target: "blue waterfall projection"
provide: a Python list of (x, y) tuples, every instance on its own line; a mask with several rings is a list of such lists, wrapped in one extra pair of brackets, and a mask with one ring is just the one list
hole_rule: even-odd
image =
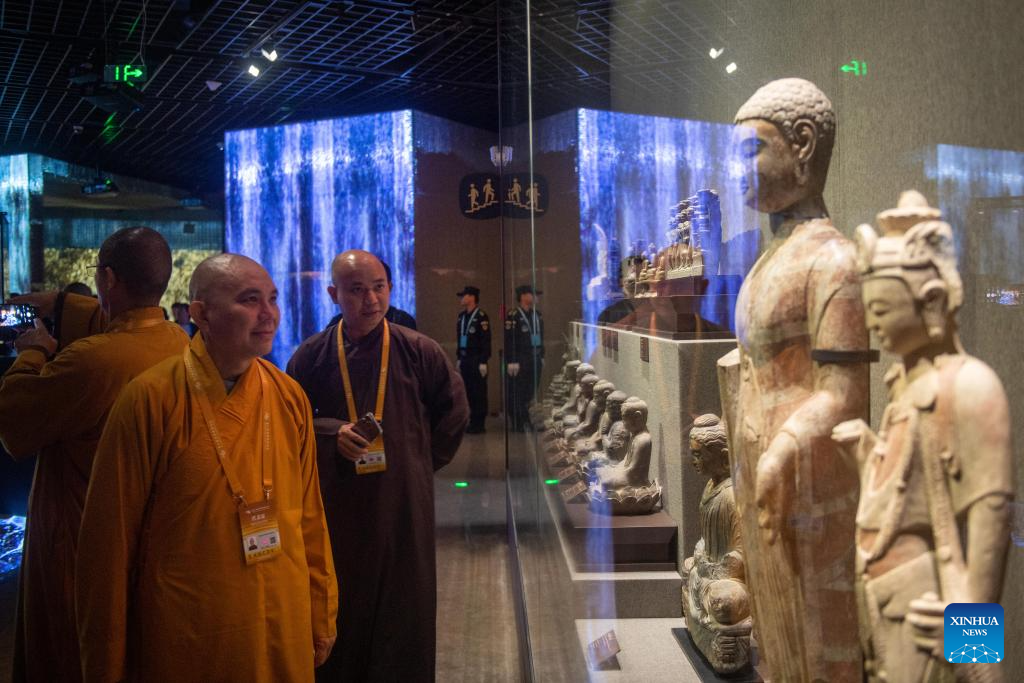
[[(973, 198), (1018, 197), (1024, 196), (1024, 153), (1012, 151), (944, 145), (938, 145), (925, 156), (925, 176), (936, 182), (938, 203), (945, 220), (952, 226), (958, 254), (963, 254), (964, 244), (963, 233), (969, 224), (967, 212)], [(983, 260), (979, 265), (980, 274), (999, 274), (1009, 282), (1024, 282), (1024, 262), (1011, 256), (1024, 252), (1018, 219), (1008, 212), (991, 215), (993, 229), (985, 239), (1002, 241), (997, 245), (989, 245), (982, 255)], [(999, 260), (998, 264), (985, 262), (986, 258)]]
[(226, 250), (247, 255), (265, 265), (278, 286), (282, 320), (270, 359), (283, 368), (300, 341), (323, 328), (337, 311), (326, 292), (333, 256), (347, 249), (359, 248), (374, 252), (390, 264), (396, 289), (391, 304), (415, 315), (414, 242), (414, 162), (411, 110), (230, 132), (225, 135), (226, 175)]
[(0, 519), (0, 580), (16, 575), (21, 562), (26, 520), (25, 516), (13, 516)]
[(13, 292), (28, 292), (30, 288), (29, 253), (30, 207), (30, 192), (41, 192), (42, 175), (39, 171), (37, 182), (32, 182), (32, 167), (39, 164), (33, 164), (30, 157), (35, 155), (22, 154), (10, 156), (0, 157), (0, 210), (7, 213), (7, 222), (4, 249), (6, 282), (4, 283), (4, 293), (8, 295)]
[[(757, 257), (758, 214), (745, 207), (736, 180), (741, 170), (732, 157), (732, 125), (728, 124), (580, 109), (577, 116), (581, 246), (583, 269), (582, 283), (583, 315), (585, 322), (594, 322), (607, 302), (587, 299), (587, 286), (603, 267), (599, 253), (615, 236), (625, 257), (634, 243), (665, 245), (671, 207), (702, 189), (714, 189), (720, 194), (723, 242), (732, 241), (728, 253), (722, 253), (720, 274), (745, 275)], [(723, 320), (707, 305), (703, 317), (734, 329), (734, 310)], [(714, 288), (720, 285), (713, 279), (708, 295), (727, 293)], [(706, 249), (723, 248), (719, 245), (704, 245)]]

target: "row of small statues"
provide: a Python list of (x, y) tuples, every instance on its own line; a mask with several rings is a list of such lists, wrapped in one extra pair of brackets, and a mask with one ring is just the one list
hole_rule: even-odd
[(585, 495), (594, 511), (616, 515), (646, 514), (657, 510), (661, 504), (661, 487), (658, 482), (649, 480), (652, 446), (651, 435), (647, 429), (648, 407), (645, 401), (616, 390), (612, 383), (597, 376), (592, 365), (574, 359), (565, 363), (562, 374), (549, 385), (544, 404), (551, 417), (545, 422), (547, 451), (562, 457), (558, 460), (575, 468), (574, 477), (589, 482)]
[(704, 255), (702, 241), (709, 232), (712, 213), (717, 207), (719, 200), (717, 192), (705, 189), (675, 205), (672, 210), (668, 234), (669, 244), (659, 250), (651, 242), (646, 254), (640, 254), (627, 260), (622, 276), (623, 288), (627, 297), (638, 298), (657, 296), (657, 284), (666, 280), (685, 277), (704, 277)]

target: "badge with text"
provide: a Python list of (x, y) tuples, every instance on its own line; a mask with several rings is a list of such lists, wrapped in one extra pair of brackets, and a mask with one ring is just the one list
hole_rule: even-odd
[(361, 475), (386, 471), (386, 461), (383, 443), (383, 436), (379, 435), (370, 445), (368, 449), (368, 453), (355, 463), (356, 472)]
[(950, 663), (999, 663), (1004, 657), (1004, 608), (996, 603), (951, 603), (944, 609), (944, 656)]
[(241, 531), (244, 555), (247, 564), (252, 564), (274, 558), (281, 552), (281, 545), (279, 529), (271, 500), (261, 500), (255, 503), (239, 506), (238, 511), (241, 524)]
[(575, 476), (579, 473), (574, 465), (569, 466), (564, 468), (556, 473), (556, 478), (560, 481), (558, 482), (563, 482)]

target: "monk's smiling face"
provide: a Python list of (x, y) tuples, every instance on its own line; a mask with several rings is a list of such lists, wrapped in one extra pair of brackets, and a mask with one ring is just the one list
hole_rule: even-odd
[(332, 267), (332, 284), (328, 288), (329, 295), (339, 306), (343, 315), (344, 327), (347, 334), (356, 339), (361, 338), (379, 325), (390, 305), (390, 288), (383, 264), (373, 255), (365, 251), (353, 250), (341, 254), (336, 258)]
[(200, 295), (202, 299), (193, 302), (192, 314), (212, 355), (240, 359), (252, 359), (266, 355), (271, 351), (280, 316), (277, 300), (277, 289), (267, 271), (256, 262), (244, 257), (227, 258)]

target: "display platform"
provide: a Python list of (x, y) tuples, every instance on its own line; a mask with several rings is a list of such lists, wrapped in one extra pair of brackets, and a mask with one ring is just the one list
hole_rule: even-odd
[(682, 651), (673, 636), (675, 628), (685, 628), (682, 618), (621, 618), (617, 619), (576, 619), (577, 639), (582, 652), (586, 652), (588, 645), (594, 640), (610, 630), (614, 630), (620, 649), (615, 658), (618, 664), (618, 669), (588, 670), (588, 676), (590, 683), (623, 683), (641, 681), (645, 683), (699, 683), (703, 680)]
[(572, 548), (572, 542), (559, 520), (563, 506), (554, 487), (545, 486), (546, 492), (544, 498), (557, 535), (564, 562), (570, 578), (572, 611), (575, 618), (654, 618), (682, 618), (682, 578), (677, 570), (605, 571), (583, 571), (577, 568)]
[[(753, 667), (735, 674), (725, 675), (717, 673), (696, 646), (687, 628), (683, 627), (674, 627), (671, 631), (681, 649), (698, 675), (699, 679), (705, 683), (763, 683), (763, 679)], [(752, 645), (752, 659), (756, 661), (756, 646)]]
[(622, 571), (671, 571), (676, 569), (676, 553), (677, 523), (668, 514), (661, 510), (649, 515), (607, 515), (592, 511), (586, 502), (564, 502), (565, 492), (572, 489), (571, 483), (547, 488), (549, 497), (558, 497), (552, 503), (553, 511), (566, 537), (574, 568), (581, 572)]

